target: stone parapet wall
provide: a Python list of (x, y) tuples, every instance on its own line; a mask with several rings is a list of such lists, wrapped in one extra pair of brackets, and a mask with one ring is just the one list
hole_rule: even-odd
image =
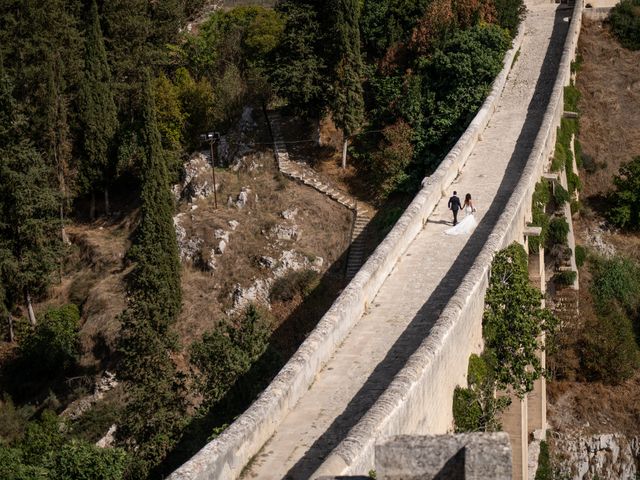
[[(195, 480), (236, 478), (253, 456), (257, 454), (290, 410), (307, 390), (318, 373), (363, 314), (368, 303), (372, 300), (400, 257), (422, 229), (430, 214), (461, 170), (496, 108), (516, 53), (520, 46), (524, 35), (521, 28), (504, 60), (503, 69), (494, 82), (491, 92), (473, 120), (433, 175), (424, 179), (422, 188), (391, 231), (370, 257), (297, 351), (255, 402), (217, 438), (208, 444), (169, 477), (173, 480)], [(462, 337), (470, 339), (468, 345), (481, 343), (481, 329), (462, 323), (458, 326)], [(474, 316), (482, 315), (484, 291), (469, 285), (474, 297), (468, 301), (474, 308)], [(444, 343), (444, 348), (459, 348), (434, 331), (426, 341), (433, 344)], [(451, 397), (441, 405), (433, 406), (433, 414), (427, 421), (435, 421), (443, 411), (450, 411)], [(448, 376), (442, 363), (439, 369), (430, 369), (435, 383), (441, 375)], [(456, 378), (462, 378), (466, 372), (466, 356), (463, 369)], [(423, 385), (423, 389), (435, 389), (436, 383)], [(408, 382), (413, 383), (416, 379), (401, 375)]]
[(456, 379), (465, 374), (470, 353), (479, 353), (478, 342), (482, 334), (482, 316), (491, 262), (495, 253), (515, 241), (524, 243), (524, 228), (531, 215), (531, 200), (536, 184), (547, 165), (555, 147), (556, 134), (564, 109), (564, 87), (570, 83), (571, 63), (574, 58), (582, 20), (583, 0), (578, 0), (574, 8), (551, 98), (526, 166), (520, 180), (488, 240), (458, 289), (445, 308), (431, 332), (378, 400), (318, 469), (313, 478), (327, 474), (344, 475), (366, 472), (374, 465), (374, 445), (379, 438), (401, 434), (443, 433), (452, 427), (452, 398)]

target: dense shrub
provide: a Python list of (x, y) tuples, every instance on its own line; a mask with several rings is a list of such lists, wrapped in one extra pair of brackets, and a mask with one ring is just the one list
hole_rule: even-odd
[(494, 0), (498, 22), (501, 26), (509, 31), (512, 37), (515, 37), (520, 22), (526, 12), (526, 8), (522, 0)]
[(559, 184), (555, 184), (553, 191), (553, 195), (555, 203), (559, 206), (563, 206), (565, 203), (570, 201), (571, 197), (568, 191)]
[(0, 478), (11, 480), (35, 480), (39, 479), (62, 480), (70, 479), (87, 480), (121, 480), (124, 474), (126, 462), (126, 453), (120, 449), (100, 448), (86, 442), (67, 438), (64, 433), (64, 426), (53, 412), (45, 411), (39, 420), (29, 422), (23, 438), (6, 444), (0, 443)]
[(575, 253), (576, 263), (578, 267), (582, 267), (583, 266), (586, 259), (587, 254), (586, 250), (583, 246), (579, 245), (576, 245), (575, 249)]
[(554, 245), (567, 245), (567, 236), (569, 232), (569, 225), (567, 221), (564, 217), (555, 217), (550, 221), (549, 225), (547, 241), (547, 246), (550, 250)]
[(567, 111), (578, 112), (578, 103), (581, 95), (579, 90), (573, 85), (569, 85), (564, 87), (564, 110)]
[(554, 476), (553, 475), (550, 459), (549, 450), (549, 444), (544, 440), (540, 442), (540, 450), (538, 460), (538, 467), (535, 476), (535, 480), (553, 480)]
[(31, 381), (55, 376), (71, 368), (75, 363), (76, 357), (79, 352), (79, 325), (80, 317), (77, 305), (70, 304), (62, 307), (49, 309), (40, 319), (34, 330), (27, 334), (26, 338), (21, 339), (18, 364), (21, 374), (29, 376)]
[(220, 400), (241, 376), (247, 372), (255, 361), (264, 353), (268, 345), (270, 329), (254, 306), (250, 306), (244, 316), (240, 320), (238, 326), (230, 325), (225, 328), (217, 328), (205, 334), (200, 342), (193, 344), (190, 351), (191, 363), (197, 370), (196, 374), (198, 391), (203, 395), (207, 405), (211, 405)]
[(618, 256), (610, 259), (600, 258), (594, 258), (590, 260), (590, 268), (592, 275), (591, 291), (597, 309), (602, 313), (608, 313), (612, 302), (619, 304), (623, 309), (633, 315), (640, 307), (640, 265), (630, 259)]
[(275, 281), (271, 289), (270, 296), (271, 301), (276, 301), (285, 302), (290, 301), (299, 296), (303, 298), (309, 295), (317, 286), (319, 282), (319, 274), (312, 270), (300, 270), (298, 271), (292, 271), (281, 277)]
[(597, 257), (590, 257), (590, 269), (592, 276), (590, 290), (594, 300), (595, 314), (588, 316), (578, 344), (580, 356), (580, 372), (586, 379), (602, 381), (606, 383), (619, 383), (630, 377), (640, 365), (640, 357), (635, 333), (640, 325), (637, 324), (640, 310), (640, 265), (629, 259), (621, 257), (615, 257), (608, 259)]
[(560, 286), (568, 286), (573, 285), (577, 277), (577, 272), (573, 271), (559, 271), (554, 274), (553, 278), (556, 284)]
[(634, 51), (640, 49), (640, 0), (622, 0), (611, 10), (608, 20), (611, 30), (623, 46)]
[(618, 174), (614, 178), (615, 191), (611, 193), (610, 200), (612, 204), (612, 208), (608, 212), (609, 219), (613, 224), (622, 228), (634, 231), (640, 230), (640, 156), (633, 158), (632, 161), (621, 166)]
[(591, 317), (585, 322), (583, 336), (579, 345), (581, 360), (581, 372), (587, 380), (596, 380), (612, 384), (617, 384), (631, 377), (640, 366), (640, 358), (631, 321), (624, 311), (619, 308), (614, 308), (608, 313), (603, 315)]

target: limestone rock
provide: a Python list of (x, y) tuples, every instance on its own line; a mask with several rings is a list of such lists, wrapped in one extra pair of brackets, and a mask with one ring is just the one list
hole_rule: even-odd
[(586, 240), (587, 245), (591, 247), (595, 250), (600, 254), (606, 257), (613, 257), (616, 253), (616, 249), (614, 245), (606, 241), (603, 237), (607, 232), (603, 225), (599, 225), (587, 231)]
[(100, 448), (109, 448), (114, 446), (115, 440), (115, 435), (117, 428), (114, 423), (108, 430), (107, 432), (95, 445)]
[(214, 186), (212, 176), (212, 168), (209, 160), (202, 152), (197, 152), (183, 165), (185, 176), (183, 181), (179, 184), (174, 186), (172, 190), (176, 199), (180, 199), (192, 202), (195, 200), (205, 198), (213, 194), (214, 190), (219, 192), (220, 188), (219, 182)]
[(229, 232), (225, 231), (222, 229), (216, 229), (214, 232), (214, 236), (216, 239), (220, 239), (225, 241), (225, 243), (229, 244)]
[(298, 213), (298, 209), (296, 208), (294, 209), (288, 209), (282, 212), (281, 214), (284, 219), (289, 220), (293, 220), (297, 214)]
[(262, 256), (258, 259), (258, 263), (261, 267), (265, 268), (272, 269), (277, 265), (277, 260), (269, 256)]
[(244, 208), (248, 202), (249, 196), (248, 196), (251, 191), (248, 187), (242, 187), (241, 191), (238, 196), (236, 201), (235, 202), (235, 206), (240, 209)]
[(220, 240), (220, 241), (216, 247), (215, 249), (215, 253), (220, 255), (224, 253), (227, 247), (227, 242), (224, 241), (226, 240)]
[(72, 419), (77, 419), (92, 407), (97, 402), (103, 398), (106, 392), (110, 391), (118, 385), (118, 382), (114, 373), (107, 371), (105, 371), (103, 375), (95, 382), (93, 394), (81, 398), (71, 403), (61, 414), (62, 417)]
[(216, 270), (217, 266), (217, 260), (215, 257), (217, 249), (213, 248), (208, 250), (206, 254), (204, 254), (202, 259), (202, 263), (206, 271), (212, 271)]
[(232, 294), (233, 308), (227, 313), (232, 315), (244, 309), (251, 304), (261, 303), (269, 308), (269, 294), (273, 281), (270, 279), (257, 279), (251, 286), (244, 288), (237, 283)]
[(587, 478), (599, 478), (603, 480), (619, 480), (636, 478), (638, 471), (637, 466), (640, 461), (640, 437), (630, 437), (620, 434), (604, 434), (585, 436), (555, 433), (553, 437), (553, 451), (562, 452), (563, 458), (562, 467), (568, 471), (562, 473), (572, 480), (581, 480)]
[(235, 231), (239, 225), (240, 224), (238, 221), (234, 220), (230, 220), (229, 222), (228, 220), (228, 224), (232, 231)]
[(176, 230), (176, 237), (179, 249), (180, 259), (183, 261), (188, 260), (192, 260), (198, 256), (203, 240), (199, 238), (188, 236), (186, 229), (181, 224), (181, 218), (185, 215), (181, 213), (173, 217), (175, 232)]
[(301, 235), (301, 229), (297, 225), (285, 226), (287, 225), (278, 224), (271, 229), (271, 234), (275, 236), (279, 240), (291, 240), (295, 241), (300, 239)]

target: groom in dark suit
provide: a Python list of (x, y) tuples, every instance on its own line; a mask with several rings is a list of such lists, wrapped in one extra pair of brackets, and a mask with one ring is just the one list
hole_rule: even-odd
[(461, 203), (456, 191), (454, 191), (452, 196), (450, 198), (448, 203), (448, 207), (453, 213), (453, 225), (455, 226), (457, 223), (457, 217), (458, 211), (462, 208)]

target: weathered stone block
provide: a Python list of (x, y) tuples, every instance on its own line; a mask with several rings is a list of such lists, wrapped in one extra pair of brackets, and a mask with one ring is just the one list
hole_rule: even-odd
[(407, 436), (397, 436), (377, 445), (375, 449), (376, 477), (381, 480), (445, 480), (512, 480), (512, 462), (509, 438), (506, 433), (476, 433), (449, 435)]

